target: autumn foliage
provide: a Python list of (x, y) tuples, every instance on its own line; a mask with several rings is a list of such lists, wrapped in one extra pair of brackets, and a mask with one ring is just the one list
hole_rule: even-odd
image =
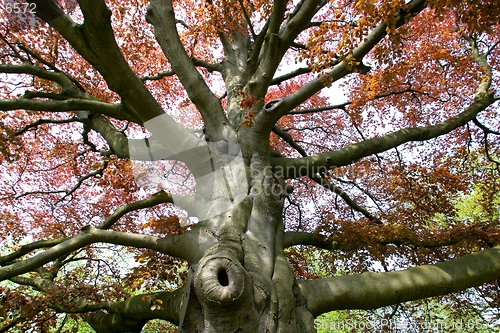
[[(271, 1), (173, 0), (174, 24), (156, 1), (87, 1), (60, 1), (33, 1), (40, 18), (21, 22), (6, 1), (0, 6), (0, 278), (0, 331), (84, 332), (89, 323), (100, 333), (94, 314), (125, 314), (129, 304), (144, 304), (155, 315), (141, 313), (129, 328), (137, 333), (150, 319), (164, 319), (159, 329), (176, 331), (166, 321), (179, 325), (180, 318), (167, 314), (167, 299), (190, 283), (190, 269), (202, 256), (183, 257), (173, 244), (163, 252), (152, 245), (192, 236), (200, 243), (182, 243), (188, 253), (209, 243), (204, 237), (224, 238), (217, 228), (227, 224), (211, 222), (210, 232), (201, 233), (204, 223), (178, 206), (175, 195), (193, 195), (201, 186), (189, 160), (145, 162), (131, 160), (127, 142), (151, 136), (144, 124), (164, 112), (201, 142), (218, 142), (234, 131), (249, 178), (254, 155), (264, 156), (264, 170), (283, 194), (280, 210), (265, 210), (284, 226), (275, 228), (276, 239), (298, 282), (369, 271), (389, 271), (442, 262), (499, 245), (500, 114), (498, 109), (500, 58), (500, 8), (497, 0), (360, 1), (334, 0)], [(442, 304), (467, 306), (468, 311), (498, 314), (500, 303), (498, 281), (491, 279), (474, 290), (444, 298)], [(37, 260), (88, 233), (89, 225), (101, 237), (45, 260)], [(424, 308), (393, 301), (393, 315), (421, 316)], [(144, 244), (133, 238), (115, 238), (99, 231), (150, 237)], [(325, 309), (309, 306), (314, 317)], [(352, 309), (349, 304), (327, 310)], [(126, 331), (119, 326), (110, 332)], [(248, 195), (255, 182), (249, 181)]]

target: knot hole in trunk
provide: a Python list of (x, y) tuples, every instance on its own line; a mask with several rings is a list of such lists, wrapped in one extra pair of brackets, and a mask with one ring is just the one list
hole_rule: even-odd
[(220, 304), (225, 303), (232, 304), (241, 297), (245, 290), (245, 285), (248, 279), (246, 272), (239, 262), (235, 259), (224, 256), (208, 256), (201, 261), (194, 280), (195, 293), (200, 301), (204, 300), (210, 302), (215, 302)]

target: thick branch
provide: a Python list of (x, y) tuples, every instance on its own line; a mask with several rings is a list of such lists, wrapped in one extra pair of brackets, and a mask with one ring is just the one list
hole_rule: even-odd
[(17, 259), (35, 250), (43, 248), (49, 248), (59, 244), (70, 238), (58, 238), (60, 239), (48, 240), (44, 240), (36, 241), (32, 243), (24, 245), (18, 250), (14, 252), (4, 256), (0, 257), (0, 265), (4, 265)]
[(164, 1), (152, 0), (148, 9), (147, 20), (155, 27), (155, 35), (157, 40), (168, 59), (174, 71), (180, 80), (190, 99), (196, 106), (203, 118), (212, 140), (217, 141), (221, 139), (223, 123), (227, 121), (223, 111), (222, 106), (219, 100), (211, 91), (186, 52), (179, 38), (176, 26), (175, 14), (171, 0)]
[(256, 96), (263, 96), (271, 83), (274, 75), (282, 58), (294, 40), (298, 35), (307, 25), (316, 12), (319, 6), (324, 3), (320, 0), (312, 0), (302, 2), (296, 6), (297, 10), (286, 25), (280, 30), (286, 8), (286, 1), (275, 1), (273, 4), (273, 11), (269, 20), (269, 26), (266, 35), (263, 54), (258, 68), (250, 81)]
[(161, 191), (152, 195), (148, 198), (143, 200), (123, 205), (116, 209), (112, 215), (111, 215), (103, 222), (96, 228), (101, 229), (108, 229), (117, 221), (123, 216), (130, 212), (138, 210), (155, 206), (159, 204), (166, 203), (173, 203), (173, 199), (171, 194), (163, 191)]
[[(350, 68), (353, 66), (348, 66), (345, 62), (341, 62), (328, 71), (323, 75), (310, 81), (299, 89), (285, 98), (280, 108), (271, 114), (262, 114), (256, 119), (260, 122), (267, 123), (266, 127), (270, 130), (277, 120), (282, 116), (286, 114), (296, 107), (333, 82), (337, 81), (356, 70), (356, 68)], [(386, 23), (381, 23), (369, 33), (359, 45), (352, 50), (352, 55), (355, 60), (361, 63), (363, 59), (382, 39), (387, 34)], [(406, 23), (408, 15), (417, 15), (425, 6), (426, 0), (414, 0), (408, 4), (410, 9), (406, 12), (397, 14), (398, 20), (395, 27), (400, 27)]]
[(123, 158), (129, 158), (129, 144), (128, 139), (125, 134), (115, 128), (115, 126), (105, 117), (100, 114), (92, 114), (87, 111), (76, 111), (75, 114), (81, 119), (93, 130), (99, 133), (106, 141), (112, 150), (118, 157)]
[(117, 119), (127, 119), (121, 104), (111, 104), (93, 100), (78, 99), (56, 100), (37, 100), (25, 98), (20, 98), (16, 99), (0, 99), (0, 110), (4, 111), (20, 109), (55, 112), (64, 112), (82, 110), (87, 110), (91, 112), (99, 113), (110, 116)]
[(448, 133), (459, 127), (464, 125), (475, 118), (477, 114), (485, 109), (496, 101), (492, 94), (485, 92), (478, 92), (473, 103), (461, 113), (447, 120), (437, 124), (425, 127), (407, 128), (400, 130), (384, 136), (370, 139), (346, 147), (336, 151), (295, 159), (277, 158), (273, 159), (273, 164), (276, 170), (286, 177), (291, 178), (309, 175), (327, 169), (348, 165), (364, 157), (386, 151), (399, 146), (404, 143), (412, 141), (425, 141)]
[(344, 309), (374, 309), (407, 301), (442, 295), (472, 287), (500, 278), (500, 247), (495, 247), (442, 263), (421, 266), (397, 272), (379, 273), (364, 273), (360, 275), (351, 275), (308, 281), (299, 281), (299, 285), (303, 295), (307, 298), (308, 308), (315, 317), (328, 311)]
[(405, 227), (390, 224), (384, 225), (375, 225), (361, 221), (342, 225), (328, 236), (317, 233), (299, 232), (289, 232), (285, 233), (284, 242), (284, 246), (288, 247), (296, 245), (308, 245), (327, 250), (332, 250), (351, 251), (359, 249), (367, 248), (376, 244), (383, 245), (387, 245), (406, 246), (414, 248), (436, 248), (454, 245), (462, 242), (467, 243), (480, 243), (492, 246), (498, 243), (496, 236), (498, 233), (496, 226), (486, 226), (483, 224), (475, 224), (466, 227), (462, 226), (450, 229), (442, 230), (435, 230), (431, 233), (424, 234), (420, 231), (411, 230)]
[[(70, 307), (53, 304), (49, 306), (57, 311), (69, 313), (82, 313), (99, 311), (90, 315), (88, 320), (92, 327), (98, 332), (109, 332), (109, 330), (117, 331), (120, 329), (131, 332), (133, 328), (142, 327), (148, 320), (155, 319), (163, 319), (177, 325), (179, 321), (179, 314), (184, 290), (181, 288), (171, 292), (162, 292), (150, 294), (142, 294), (133, 296), (124, 301), (118, 302), (106, 302), (94, 304), (84, 302)], [(105, 310), (106, 312), (98, 310)]]
[(139, 248), (146, 248), (178, 257), (183, 258), (189, 251), (184, 251), (183, 246), (179, 242), (186, 235), (167, 237), (169, 238), (160, 238), (152, 236), (125, 233), (113, 231), (97, 229), (89, 226), (82, 228), (81, 233), (58, 244), (43, 252), (25, 260), (14, 263), (0, 268), (0, 281), (14, 277), (31, 271), (45, 264), (55, 260), (85, 246), (94, 243), (100, 242), (118, 245), (129, 246)]
[(115, 91), (120, 95), (127, 110), (132, 112), (131, 117), (143, 122), (165, 113), (145, 86), (128, 65), (115, 41), (113, 30), (111, 26), (110, 11), (103, 0), (95, 1), (83, 0), (79, 2), (85, 21), (81, 26), (77, 24), (56, 7), (52, 0), (37, 0), (37, 15), (60, 33), (80, 55), (81, 55), (103, 76), (111, 90)]

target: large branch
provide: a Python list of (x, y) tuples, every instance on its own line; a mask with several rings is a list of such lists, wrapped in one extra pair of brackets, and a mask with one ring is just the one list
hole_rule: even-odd
[(163, 238), (145, 235), (124, 233), (120, 232), (99, 229), (88, 226), (82, 228), (80, 234), (66, 240), (32, 257), (0, 268), (0, 281), (7, 279), (32, 271), (41, 266), (57, 259), (83, 247), (91, 244), (100, 242), (104, 243), (150, 249), (185, 259), (192, 255), (196, 249), (190, 249), (192, 240), (188, 234)]
[(184, 291), (183, 287), (174, 291), (135, 295), (121, 302), (106, 302), (94, 304), (84, 302), (71, 307), (67, 307), (63, 305), (53, 304), (49, 306), (59, 312), (74, 313), (96, 312), (88, 316), (88, 321), (97, 332), (109, 332), (110, 329), (114, 331), (124, 330), (125, 331), (131, 331), (135, 328), (140, 329), (148, 320), (155, 319), (163, 319), (177, 325), (179, 321), (182, 298)]
[(195, 105), (203, 117), (204, 122), (209, 135), (213, 141), (218, 141), (222, 139), (224, 124), (228, 122), (219, 99), (212, 92), (198, 71), (185, 50), (179, 38), (176, 26), (175, 14), (171, 0), (164, 1), (152, 0), (148, 9), (147, 19), (154, 27), (156, 38), (176, 74), (180, 80), (190, 99)]
[(308, 245), (331, 251), (335, 250), (346, 251), (352, 251), (369, 247), (375, 245), (386, 245), (405, 246), (413, 248), (436, 248), (454, 245), (459, 243), (466, 244), (484, 244), (490, 246), (494, 245), (499, 242), (497, 238), (498, 230), (497, 226), (486, 226), (481, 223), (468, 226), (460, 226), (444, 230), (434, 230), (425, 234), (418, 230), (412, 230), (408, 228), (390, 224), (380, 225), (375, 225), (371, 223), (359, 221), (353, 223), (343, 224), (327, 236), (319, 233), (299, 232), (286, 232), (284, 238), (284, 247), (288, 247), (296, 245)]
[(364, 157), (386, 151), (411, 141), (425, 141), (448, 133), (466, 124), (475, 118), (478, 114), (496, 101), (492, 93), (478, 91), (472, 104), (461, 113), (449, 119), (438, 124), (424, 127), (407, 128), (396, 131), (387, 135), (362, 141), (338, 150), (307, 157), (292, 159), (282, 158), (278, 157), (273, 159), (273, 164), (276, 172), (281, 173), (284, 177), (291, 178), (310, 175), (327, 169), (349, 165), (358, 160)]
[[(258, 123), (262, 122), (262, 127), (266, 128), (270, 131), (272, 127), (280, 117), (288, 113), (296, 107), (332, 83), (341, 79), (349, 74), (358, 70), (355, 66), (350, 65), (343, 61), (334, 66), (331, 70), (327, 71), (319, 77), (310, 81), (293, 93), (284, 98), (280, 106), (271, 113), (261, 113), (257, 119)], [(387, 34), (387, 25), (384, 23), (380, 23), (365, 37), (363, 41), (352, 50), (352, 59), (354, 59), (362, 65), (362, 60)], [(397, 14), (398, 19), (395, 27), (399, 27), (408, 22), (408, 17), (417, 14), (425, 8), (426, 0), (412, 0), (408, 5), (408, 10)]]
[(110, 116), (117, 119), (126, 119), (126, 115), (124, 114), (122, 106), (119, 104), (111, 104), (93, 100), (72, 99), (62, 100), (40, 100), (21, 97), (17, 99), (0, 99), (0, 110), (6, 111), (7, 110), (14, 110), (19, 109), (43, 111), (54, 112), (64, 112), (82, 110), (87, 110), (91, 112), (99, 113)]
[(79, 0), (80, 7), (85, 19), (82, 25), (76, 24), (54, 4), (53, 0), (37, 0), (37, 15), (60, 33), (83, 58), (99, 71), (106, 81), (110, 89), (122, 96), (123, 103), (135, 119), (140, 119), (142, 123), (165, 113), (149, 91), (131, 69), (122, 54), (115, 40), (111, 24), (111, 13), (103, 0)]
[(403, 302), (447, 294), (483, 284), (500, 278), (500, 247), (495, 247), (445, 262), (432, 265), (426, 265), (395, 272), (377, 273), (368, 272), (358, 275), (349, 275), (317, 280), (299, 281), (299, 285), (303, 295), (307, 298), (307, 307), (315, 317), (326, 312), (343, 309), (374, 309)]
[[(325, 2), (321, 0), (311, 0), (309, 1), (301, 1), (297, 6), (295, 11), (289, 21), (281, 28), (286, 7), (286, 1), (275, 1), (273, 4), (273, 10), (269, 22), (269, 26), (266, 32), (264, 50), (257, 69), (249, 82), (253, 91), (256, 96), (263, 96), (270, 85), (281, 60), (295, 39), (303, 30), (309, 24), (311, 19), (317, 11)], [(253, 54), (251, 59), (256, 58)]]
[[(163, 191), (160, 191), (147, 198), (139, 201), (123, 205), (119, 207), (96, 228), (105, 230), (109, 228), (122, 217), (130, 212), (155, 206), (164, 203), (173, 203), (173, 199), (171, 194)], [(22, 246), (19, 250), (4, 256), (0, 256), (0, 266), (11, 262), (33, 251), (40, 249), (53, 247), (71, 238), (72, 237), (64, 237), (64, 238), (49, 240), (41, 240)]]

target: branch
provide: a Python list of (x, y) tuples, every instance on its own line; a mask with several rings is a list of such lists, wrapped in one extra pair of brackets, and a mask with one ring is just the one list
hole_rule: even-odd
[(222, 140), (223, 124), (227, 122), (222, 106), (219, 100), (210, 89), (186, 52), (181, 42), (178, 34), (172, 0), (163, 1), (157, 0), (152, 0), (148, 9), (146, 18), (154, 27), (156, 38), (173, 69), (188, 94), (189, 98), (195, 105), (200, 112), (204, 120), (209, 135), (213, 141), (217, 141)]
[(0, 268), (0, 281), (14, 277), (31, 271), (45, 264), (55, 260), (85, 246), (99, 242), (118, 245), (129, 246), (137, 248), (146, 248), (185, 259), (185, 255), (190, 253), (189, 249), (185, 250), (180, 240), (188, 238), (184, 235), (161, 238), (145, 235), (125, 233), (94, 228), (90, 226), (82, 228), (80, 234), (65, 240), (45, 251), (32, 257)]
[(273, 78), (270, 84), (273, 85), (277, 85), (287, 80), (291, 79), (295, 77), (304, 74), (309, 73), (313, 70), (312, 69), (308, 67), (303, 67), (282, 75), (278, 77)]
[(474, 119), (473, 120), (474, 124), (477, 126), (486, 134), (500, 135), (500, 132), (493, 130), (489, 128), (483, 124), (476, 118)]
[(43, 124), (61, 124), (77, 122), (81, 122), (83, 121), (76, 117), (70, 117), (72, 118), (64, 119), (58, 119), (60, 120), (52, 119), (39, 119), (36, 121), (27, 125), (16, 131), (13, 133), (17, 136), (22, 134), (31, 129), (39, 126)]
[(378, 218), (372, 214), (365, 208), (359, 205), (353, 200), (349, 196), (345, 191), (317, 175), (311, 175), (310, 178), (320, 185), (329, 190), (333, 192), (342, 198), (347, 204), (350, 207), (354, 210), (362, 214), (367, 218), (372, 221), (378, 224), (384, 223)]
[[(280, 29), (282, 25), (284, 16), (286, 9), (286, 1), (274, 1), (273, 8), (269, 21), (269, 25), (266, 31), (264, 51), (257, 69), (249, 81), (253, 87), (256, 96), (264, 96), (265, 92), (272, 81), (275, 72), (284, 55), (296, 38), (308, 24), (320, 5), (325, 3), (320, 0), (312, 0), (308, 1), (303, 1), (296, 6), (296, 10), (284, 27)], [(251, 61), (256, 63), (256, 54), (252, 53)]]
[(475, 224), (465, 227), (461, 226), (445, 230), (434, 230), (423, 236), (421, 231), (412, 230), (402, 226), (393, 224), (377, 225), (363, 221), (356, 222), (347, 224), (338, 224), (334, 230), (328, 236), (317, 233), (299, 232), (289, 232), (285, 233), (284, 244), (287, 247), (298, 245), (308, 245), (327, 250), (353, 251), (359, 249), (367, 248), (375, 244), (382, 245), (387, 245), (406, 246), (414, 248), (425, 248), (430, 249), (454, 245), (463, 242), (482, 243), (492, 247), (499, 242), (496, 238), (498, 231), (496, 226), (485, 226), (481, 223)]
[[(337, 109), (345, 110), (348, 105), (352, 104), (352, 100), (350, 100), (343, 103), (322, 107), (307, 109), (298, 109), (288, 112), (289, 115), (307, 114), (327, 111)], [(383, 98), (394, 95), (398, 95), (408, 93), (417, 93), (425, 95), (429, 95), (427, 94), (411, 88), (379, 94), (373, 97), (373, 100)]]
[(51, 282), (46, 279), (40, 278), (29, 278), (22, 276), (15, 276), (17, 277), (13, 277), (9, 280), (17, 284), (22, 285), (29, 286), (38, 291), (44, 291), (50, 284), (51, 286)]
[(273, 128), (273, 132), (281, 138), (298, 152), (304, 157), (308, 155), (304, 148), (297, 144), (291, 135), (284, 130), (275, 125)]
[(374, 309), (407, 301), (443, 295), (479, 285), (500, 278), (500, 246), (470, 254), (453, 260), (432, 265), (425, 265), (396, 272), (376, 273), (367, 272), (360, 275), (349, 275), (323, 279), (298, 282), (303, 295), (307, 298), (307, 307), (315, 317), (326, 312), (343, 309)]
[[(166, 320), (176, 325), (179, 323), (181, 304), (184, 292), (183, 287), (171, 292), (162, 292), (151, 294), (146, 294), (133, 296), (126, 300), (121, 302), (106, 302), (104, 303), (83, 305), (75, 308), (72, 312), (85, 312), (94, 311), (98, 309), (106, 310), (106, 312), (100, 311), (94, 314), (90, 315), (88, 321), (97, 332), (110, 332), (108, 330), (133, 332), (135, 328), (139, 331), (148, 320), (155, 319), (161, 319)], [(63, 312), (69, 312), (62, 308)]]
[(154, 75), (149, 76), (145, 76), (141, 78), (141, 81), (144, 82), (149, 81), (160, 80), (165, 77), (170, 77), (175, 75), (175, 72), (173, 71), (163, 71), (165, 72), (160, 72)]
[(299, 8), (291, 16), (291, 18), (286, 24), (280, 33), (281, 42), (280, 49), (280, 55), (284, 54), (292, 44), (300, 33), (310, 24), (312, 17), (316, 14), (318, 10), (326, 4), (326, 2), (321, 0), (317, 0), (313, 1), (303, 1), (295, 8)]
[(93, 130), (99, 133), (106, 141), (113, 152), (118, 157), (123, 158), (129, 158), (129, 143), (128, 139), (123, 132), (117, 130), (113, 124), (105, 117), (100, 114), (92, 113), (87, 112), (89, 111), (75, 111), (74, 113), (88, 126)]
[(475, 118), (477, 114), (485, 109), (496, 101), (492, 94), (478, 90), (475, 98), (472, 104), (461, 113), (447, 120), (437, 124), (425, 127), (405, 128), (381, 137), (373, 138), (356, 143), (341, 149), (312, 156), (294, 159), (278, 158), (273, 158), (273, 165), (276, 171), (281, 173), (284, 177), (291, 178), (306, 176), (335, 167), (348, 165), (364, 157), (375, 154), (380, 153), (399, 146), (404, 143), (412, 141), (425, 141), (448, 133), (464, 125)]
[(70, 239), (67, 237), (62, 238), (51, 240), (44, 240), (36, 241), (30, 244), (24, 245), (18, 250), (10, 254), (0, 257), (0, 266), (12, 262), (17, 259), (35, 250), (43, 248), (49, 248), (59, 244), (64, 241)]
[[(312, 80), (285, 98), (280, 108), (271, 114), (267, 114), (261, 113), (256, 121), (261, 121), (268, 124), (267, 127), (272, 127), (280, 117), (286, 114), (324, 88), (353, 72), (357, 70), (343, 61), (334, 66), (331, 70), (326, 71), (324, 75)], [(352, 50), (352, 57), (361, 64), (363, 59), (387, 34), (387, 27), (385, 23), (381, 23), (369, 33), (359, 45)], [(409, 16), (418, 14), (425, 6), (427, 0), (414, 0), (407, 4), (410, 9), (406, 12), (401, 12), (395, 16), (399, 18), (396, 23), (396, 27), (400, 27), (406, 23)]]
[(116, 209), (113, 214), (109, 217), (96, 228), (101, 229), (108, 229), (115, 223), (123, 216), (130, 212), (135, 211), (141, 209), (152, 207), (164, 203), (173, 203), (173, 199), (171, 194), (163, 191), (161, 191), (152, 195), (148, 198), (143, 200), (123, 205)]
[(84, 16), (84, 23), (80, 25), (73, 21), (57, 7), (52, 0), (37, 0), (37, 15), (63, 36), (80, 55), (99, 71), (108, 84), (109, 88), (121, 96), (126, 109), (129, 113), (129, 118), (125, 117), (119, 119), (138, 119), (143, 122), (163, 114), (164, 111), (141, 81), (132, 70), (124, 58), (115, 40), (110, 18), (110, 11), (103, 0), (83, 0), (79, 1), (80, 8)]
[[(382, 225), (382, 221), (367, 211), (364, 207), (360, 206), (356, 203), (340, 188), (327, 181), (323, 178), (317, 175), (311, 174), (313, 175), (309, 175), (310, 178), (325, 188), (335, 193), (341, 197), (352, 209), (361, 213), (366, 217), (375, 222)], [(293, 138), (285, 131), (279, 128), (275, 125), (273, 128), (273, 132), (275, 133), (291, 146), (299, 152), (303, 157), (307, 157), (307, 152), (293, 140)]]
[[(111, 215), (96, 228), (104, 230), (109, 228), (122, 217), (128, 213), (137, 210), (151, 207), (163, 203), (171, 203), (173, 202), (171, 194), (161, 191), (160, 191), (143, 200), (123, 205), (116, 209), (112, 215)], [(22, 246), (19, 250), (7, 255), (0, 257), (0, 266), (11, 262), (35, 250), (45, 248), (50, 248), (62, 243), (72, 238), (73, 237), (66, 237), (64, 238), (49, 240), (41, 240)]]
[(102, 102), (95, 100), (77, 99), (55, 100), (36, 100), (22, 97), (17, 99), (0, 99), (0, 110), (4, 111), (21, 109), (30, 110), (54, 112), (65, 112), (81, 110), (87, 110), (93, 113), (99, 113), (118, 119), (127, 119), (127, 115), (124, 113), (124, 109), (121, 104), (111, 104)]
[(16, 65), (12, 64), (0, 64), (0, 72), (8, 74), (28, 74), (37, 76), (44, 79), (58, 83), (61, 87), (63, 91), (72, 90), (76, 88), (80, 90), (80, 85), (65, 74), (59, 71), (53, 71), (53, 72), (45, 70), (28, 62), (24, 62), (21, 64)]

